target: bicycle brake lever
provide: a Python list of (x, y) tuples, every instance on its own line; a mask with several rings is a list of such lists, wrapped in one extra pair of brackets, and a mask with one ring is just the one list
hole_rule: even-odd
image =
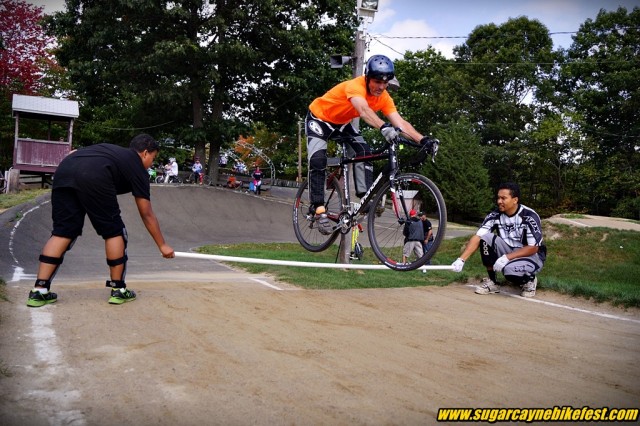
[(432, 163), (435, 163), (435, 158), (437, 154), (439, 147), (439, 141), (436, 139), (434, 142), (434, 144), (432, 156)]

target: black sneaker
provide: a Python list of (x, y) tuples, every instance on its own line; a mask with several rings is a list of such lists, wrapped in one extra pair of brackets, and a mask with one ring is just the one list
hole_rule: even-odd
[(55, 303), (57, 300), (57, 294), (49, 291), (48, 293), (43, 294), (37, 290), (31, 290), (27, 302), (27, 306), (32, 307), (38, 307), (42, 306), (46, 304)]
[(116, 288), (111, 290), (111, 296), (108, 303), (112, 304), (122, 304), (126, 302), (132, 301), (136, 299), (136, 294), (134, 291), (124, 288)]

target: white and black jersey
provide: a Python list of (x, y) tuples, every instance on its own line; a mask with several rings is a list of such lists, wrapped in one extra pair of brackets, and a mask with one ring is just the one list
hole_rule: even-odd
[(489, 233), (495, 233), (499, 236), (511, 247), (515, 249), (525, 246), (535, 246), (544, 247), (540, 216), (535, 211), (525, 206), (520, 204), (515, 214), (509, 216), (496, 210), (492, 211), (486, 216), (482, 225), (475, 234), (481, 237)]

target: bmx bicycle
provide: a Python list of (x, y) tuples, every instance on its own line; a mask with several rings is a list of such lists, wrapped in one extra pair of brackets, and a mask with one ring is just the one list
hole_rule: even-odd
[[(156, 178), (155, 182), (159, 184), (160, 184), (164, 183), (166, 175), (169, 172), (163, 168), (159, 168), (161, 169), (158, 169)], [(182, 184), (182, 180), (179, 176), (175, 175), (171, 175), (173, 176), (169, 176), (168, 184), (169, 183), (171, 183)]]
[[(347, 148), (345, 139), (336, 141), (342, 146), (341, 157), (328, 159), (327, 168), (337, 168), (327, 175), (324, 205), (332, 227), (329, 233), (321, 233), (310, 200), (309, 182), (305, 181), (298, 190), (293, 205), (293, 228), (298, 241), (307, 251), (320, 252), (330, 247), (341, 233), (346, 234), (363, 222), (367, 217), (367, 230), (368, 244), (381, 263), (394, 270), (401, 271), (409, 271), (421, 267), (433, 257), (444, 237), (446, 226), (446, 206), (439, 188), (429, 179), (421, 174), (409, 172), (403, 173), (400, 169), (398, 151), (402, 144), (419, 150), (410, 164), (418, 164), (423, 162), (429, 153), (426, 151), (430, 148), (433, 162), (440, 142), (435, 138), (432, 145), (421, 145), (400, 136), (394, 140), (386, 143), (382, 149), (366, 156), (350, 158), (346, 156)], [(433, 230), (433, 243), (429, 250), (418, 258), (411, 258), (403, 263), (404, 228), (410, 219), (410, 210), (425, 212), (431, 219)], [(348, 186), (350, 172), (348, 164), (386, 159), (386, 166), (363, 197), (359, 203), (351, 202)]]
[(192, 171), (187, 178), (184, 181), (185, 184), (199, 183), (206, 186), (210, 186), (211, 184), (211, 177), (203, 172), (200, 173), (200, 177), (199, 181), (196, 181), (196, 174)]
[(157, 171), (155, 168), (151, 167), (147, 169), (148, 177), (149, 175), (149, 180), (151, 183), (155, 183), (157, 178)]

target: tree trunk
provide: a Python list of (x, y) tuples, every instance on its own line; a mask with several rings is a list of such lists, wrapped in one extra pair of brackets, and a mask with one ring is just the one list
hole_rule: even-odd
[[(204, 128), (203, 117), (203, 105), (202, 100), (199, 93), (194, 89), (192, 96), (193, 124), (194, 129), (198, 130)], [(196, 141), (194, 148), (195, 148), (195, 156), (201, 158), (203, 163), (205, 163), (206, 155), (206, 140), (198, 138)]]
[[(222, 132), (217, 131), (210, 141), (209, 156), (209, 175), (214, 185), (218, 182), (219, 174), (219, 165), (218, 160), (222, 143)], [(217, 99), (213, 101), (212, 112), (212, 118), (215, 124), (214, 128), (219, 128), (223, 117), (223, 106), (222, 101)]]

